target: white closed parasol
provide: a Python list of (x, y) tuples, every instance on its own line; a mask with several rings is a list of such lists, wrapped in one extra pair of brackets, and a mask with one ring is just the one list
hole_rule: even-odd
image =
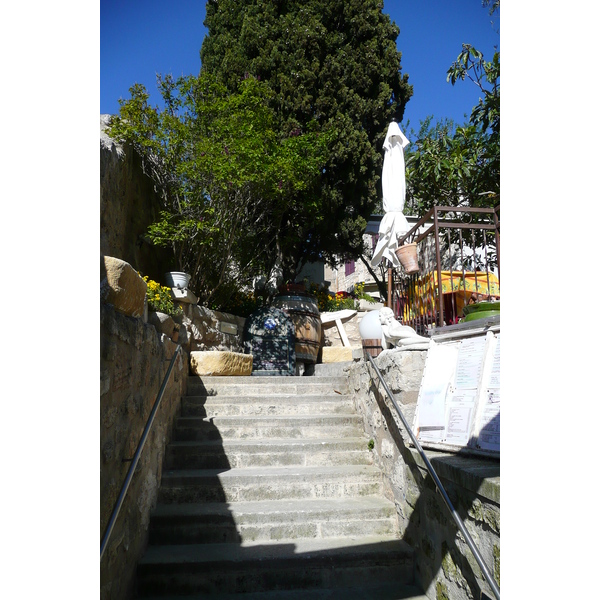
[(402, 211), (404, 207), (406, 190), (405, 172), (404, 149), (409, 143), (407, 139), (396, 122), (390, 122), (383, 147), (385, 151), (382, 175), (383, 208), (385, 213), (381, 221), (379, 229), (379, 239), (371, 260), (371, 264), (374, 268), (381, 262), (382, 258), (387, 258), (393, 267), (400, 268), (400, 263), (394, 252), (398, 247), (398, 237), (409, 231), (410, 226)]

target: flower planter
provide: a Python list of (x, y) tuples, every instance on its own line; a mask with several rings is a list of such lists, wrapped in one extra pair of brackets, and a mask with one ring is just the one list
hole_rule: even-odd
[(481, 319), (496, 316), (500, 314), (500, 301), (484, 301), (464, 306), (463, 309), (464, 321), (467, 322)]
[(395, 253), (402, 266), (407, 274), (413, 274), (418, 272), (419, 270), (417, 255), (417, 243), (412, 243), (410, 244), (406, 244), (397, 249)]
[(175, 288), (183, 290), (187, 289), (191, 277), (189, 274), (182, 272), (169, 272), (164, 275), (168, 287)]

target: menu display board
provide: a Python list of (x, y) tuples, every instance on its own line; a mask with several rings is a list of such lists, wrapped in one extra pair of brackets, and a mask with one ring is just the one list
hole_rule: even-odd
[(414, 430), (420, 443), (425, 446), (454, 451), (469, 449), (479, 453), (497, 455), (500, 451), (500, 334), (488, 333), (452, 342), (437, 343), (431, 340), (419, 394), (414, 422)]

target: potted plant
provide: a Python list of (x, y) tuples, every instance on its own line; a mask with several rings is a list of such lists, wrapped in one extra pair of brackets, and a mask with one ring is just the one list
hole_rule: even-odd
[(162, 286), (157, 282), (149, 279), (148, 276), (142, 276), (147, 285), (146, 292), (148, 307), (150, 311), (148, 321), (156, 327), (160, 333), (166, 333), (173, 341), (177, 340), (183, 317), (183, 311), (181, 307), (175, 305), (170, 287)]
[(500, 299), (496, 300), (489, 297), (487, 299), (463, 306), (464, 321), (467, 322), (480, 319), (496, 316), (500, 314)]
[(192, 276), (184, 272), (174, 271), (176, 272), (169, 272), (164, 275), (166, 282), (167, 286), (183, 290), (187, 289), (191, 277)]
[(408, 275), (417, 273), (419, 270), (417, 255), (417, 243), (411, 243), (409, 244), (405, 244), (397, 249), (395, 253), (402, 266)]

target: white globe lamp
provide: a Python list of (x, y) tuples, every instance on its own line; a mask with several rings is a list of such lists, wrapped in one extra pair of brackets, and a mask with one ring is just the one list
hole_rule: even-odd
[(359, 325), (359, 332), (362, 339), (375, 340), (380, 340), (382, 337), (382, 333), (380, 321), (380, 310), (373, 310), (366, 313)]

